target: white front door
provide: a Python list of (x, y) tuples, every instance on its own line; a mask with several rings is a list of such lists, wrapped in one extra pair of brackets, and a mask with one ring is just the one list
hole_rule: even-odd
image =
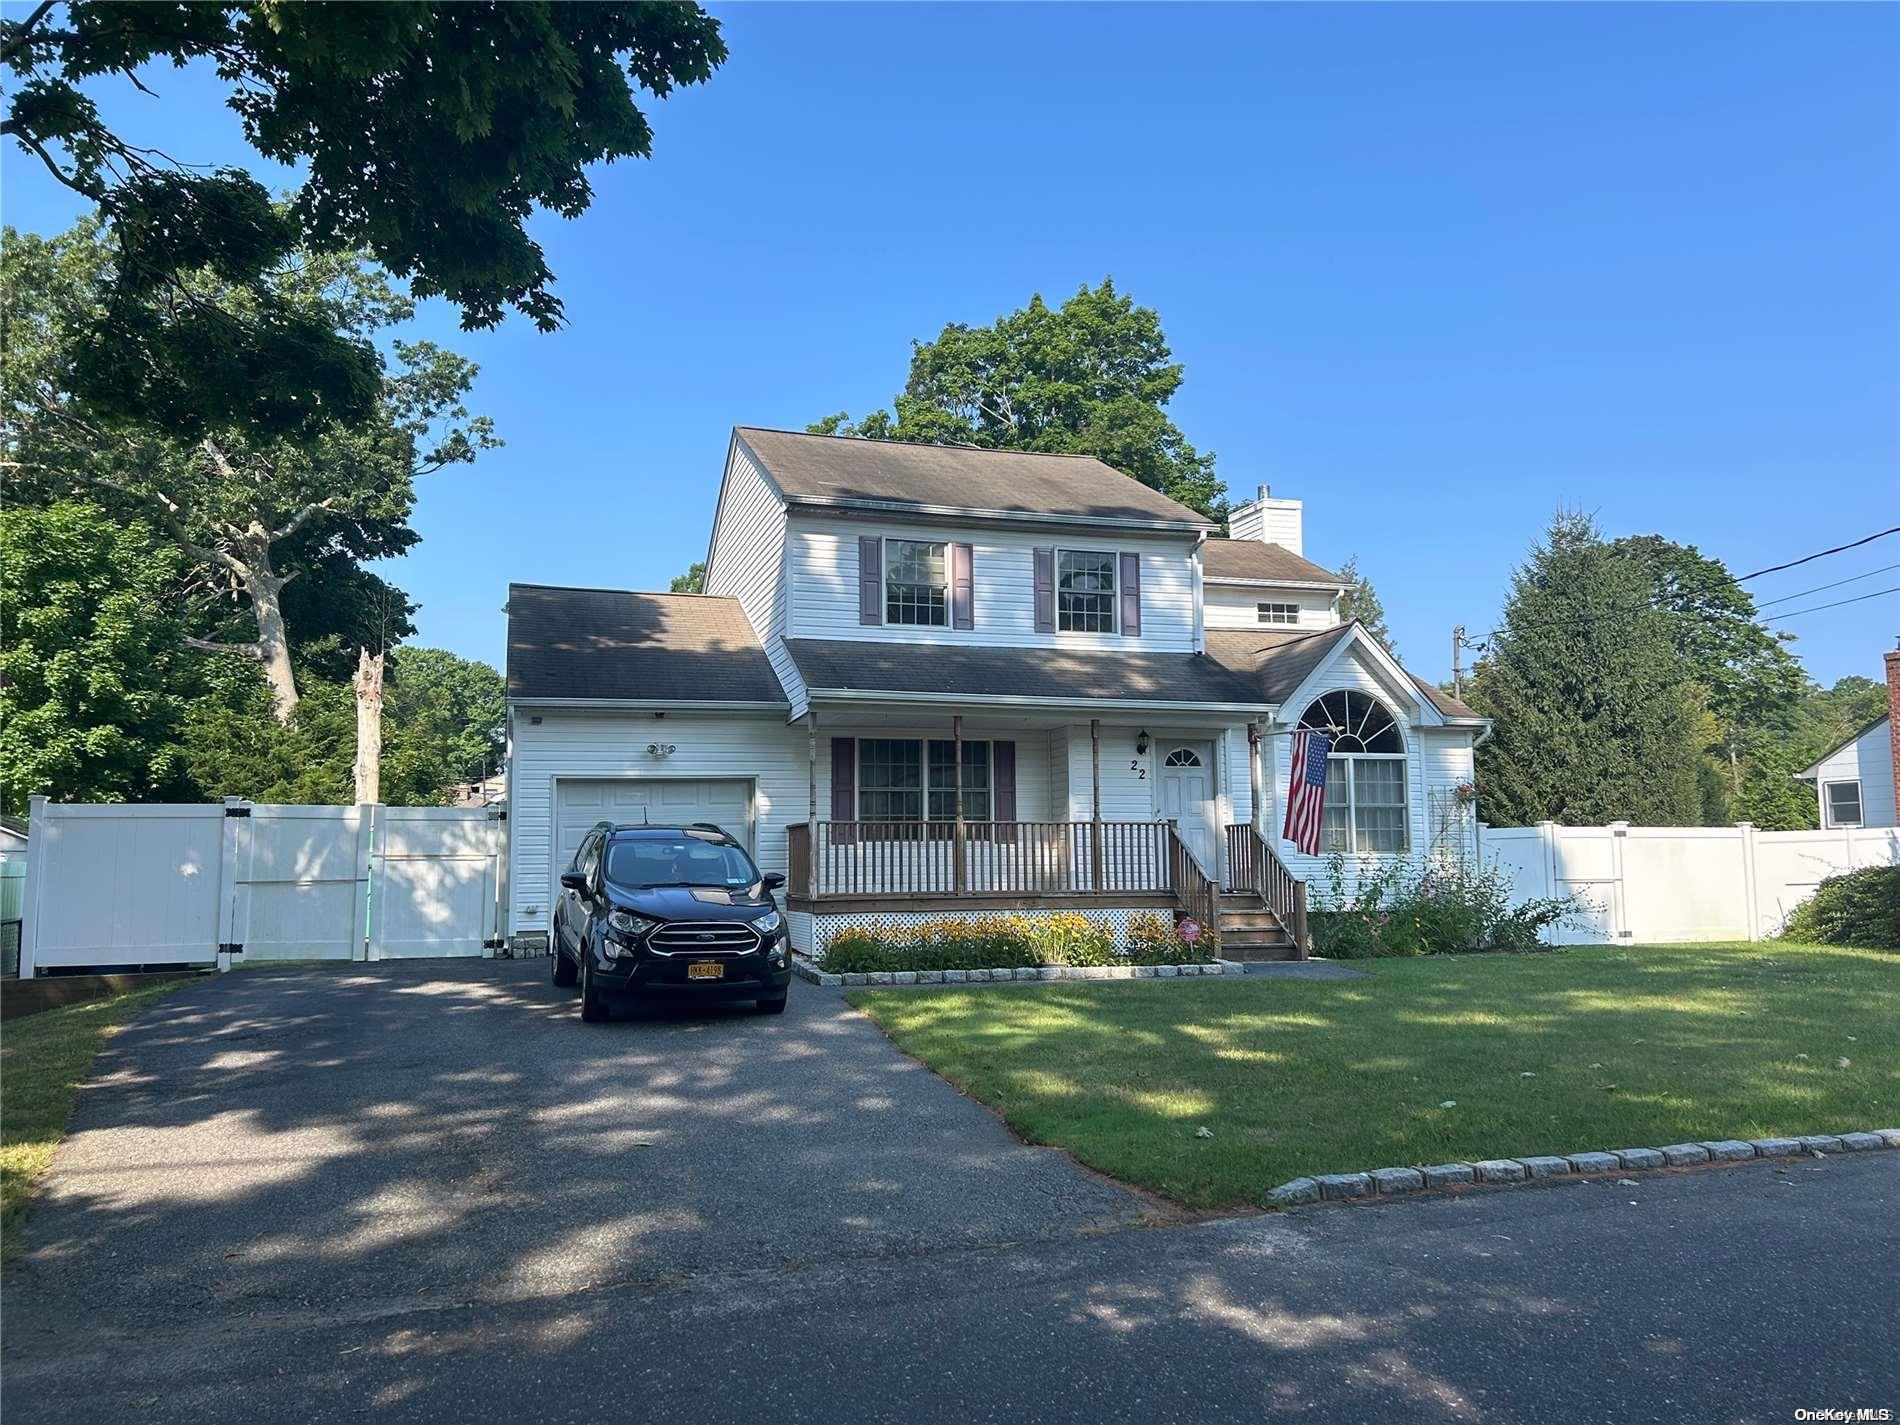
[(1213, 744), (1204, 742), (1173, 743), (1164, 741), (1157, 748), (1157, 798), (1160, 817), (1176, 822), (1182, 838), (1210, 878), (1218, 862), (1214, 804)]

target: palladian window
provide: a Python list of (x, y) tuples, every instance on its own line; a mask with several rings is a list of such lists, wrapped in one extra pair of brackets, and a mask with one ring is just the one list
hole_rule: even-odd
[(1392, 713), (1374, 697), (1354, 690), (1340, 690), (1323, 695), (1309, 707), (1298, 725), (1327, 733), (1334, 739), (1328, 761), (1323, 825), (1325, 849), (1357, 854), (1400, 855), (1408, 850), (1407, 765), (1403, 735)]

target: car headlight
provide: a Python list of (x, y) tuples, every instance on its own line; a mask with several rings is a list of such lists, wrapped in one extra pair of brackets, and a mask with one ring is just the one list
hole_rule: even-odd
[(782, 916), (777, 910), (770, 912), (765, 916), (752, 922), (753, 929), (762, 937), (777, 931), (783, 923)]
[(626, 910), (616, 909), (609, 914), (608, 921), (609, 928), (623, 935), (636, 938), (646, 934), (661, 922)]

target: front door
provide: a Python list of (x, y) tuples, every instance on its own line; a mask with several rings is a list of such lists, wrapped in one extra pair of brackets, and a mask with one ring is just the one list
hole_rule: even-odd
[(1212, 743), (1161, 743), (1158, 747), (1157, 795), (1159, 816), (1176, 822), (1182, 839), (1196, 857), (1203, 871), (1213, 878), (1217, 864)]

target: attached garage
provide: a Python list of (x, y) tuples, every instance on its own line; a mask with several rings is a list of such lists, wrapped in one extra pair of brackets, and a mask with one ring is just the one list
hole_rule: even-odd
[(806, 815), (809, 792), (807, 733), (787, 725), (788, 706), (773, 670), (737, 601), (725, 598), (512, 585), (509, 597), (509, 936), (531, 943), (546, 933), (559, 879), (588, 830), (602, 821), (636, 824), (714, 823), (745, 845), (764, 870), (785, 870), (787, 821)]

